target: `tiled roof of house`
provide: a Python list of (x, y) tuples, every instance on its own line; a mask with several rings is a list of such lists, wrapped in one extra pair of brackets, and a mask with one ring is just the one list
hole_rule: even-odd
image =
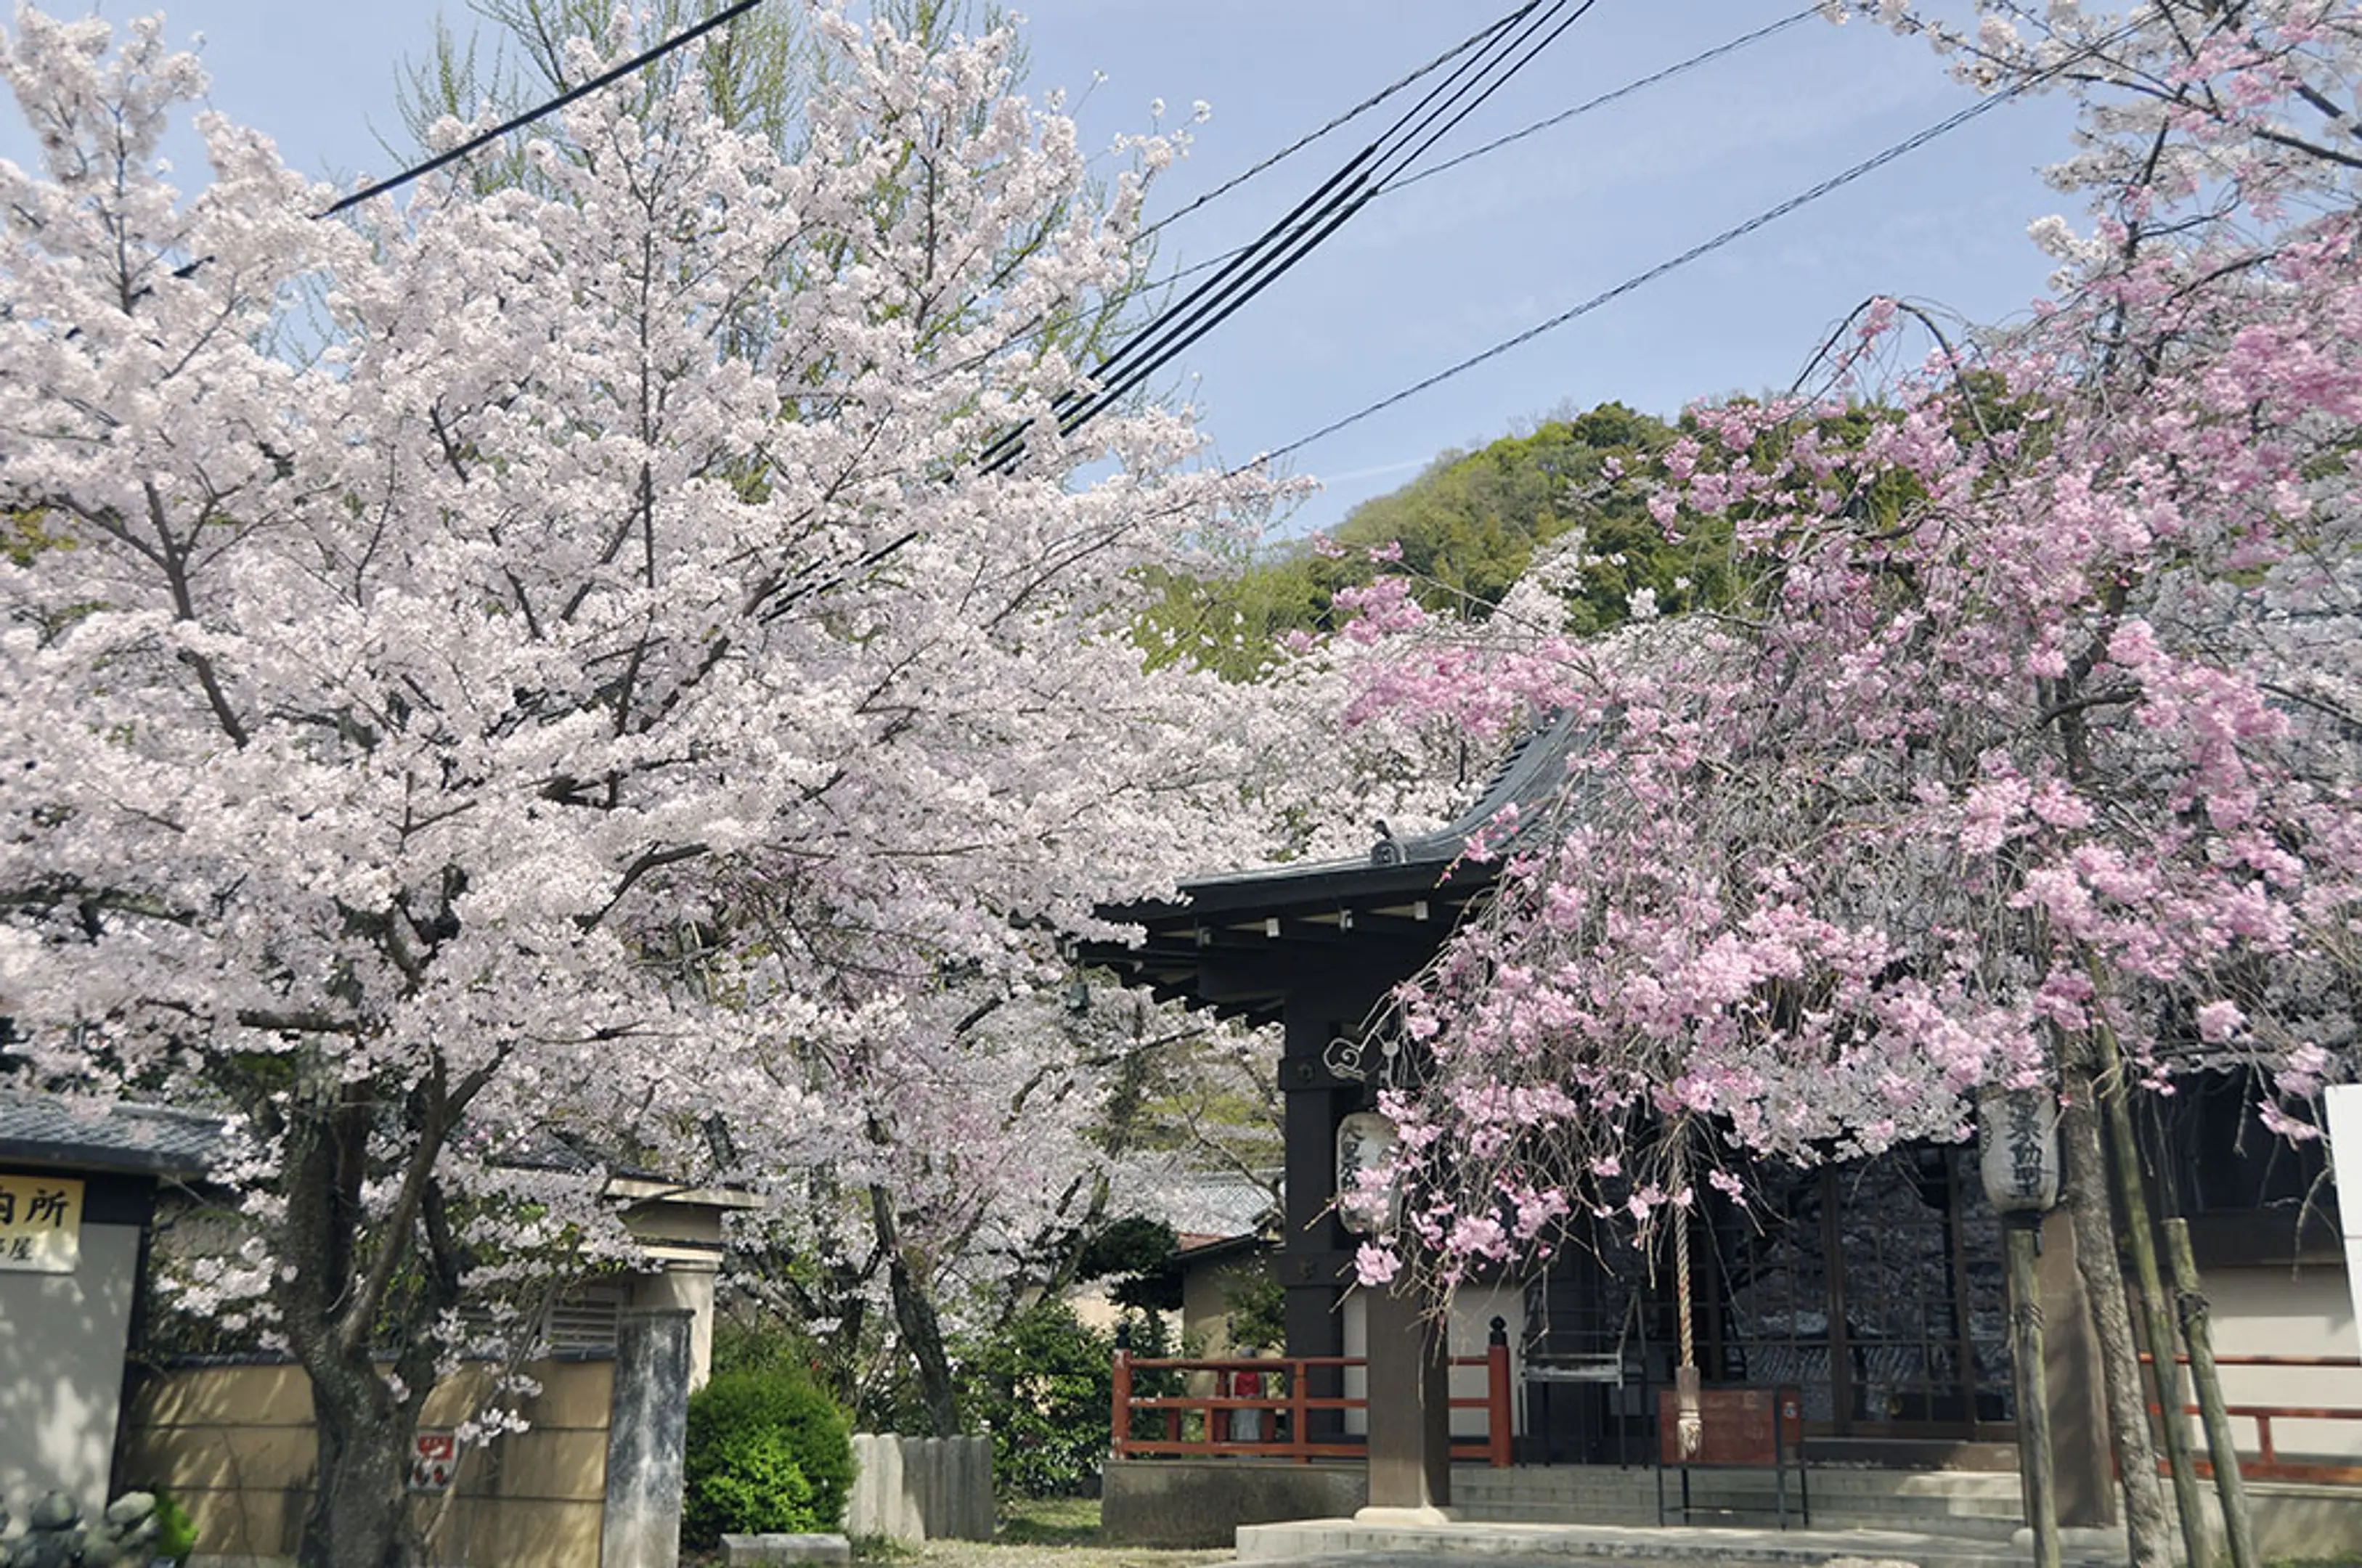
[(226, 1124), (221, 1118), (190, 1110), (124, 1101), (104, 1102), (39, 1094), (0, 1092), (0, 1163), (194, 1178), (206, 1173), (223, 1143)]
[(1203, 1241), (1253, 1235), (1275, 1220), (1276, 1209), (1271, 1189), (1262, 1182), (1234, 1174), (1199, 1172), (1187, 1175), (1171, 1186), (1156, 1214), (1172, 1225), (1177, 1236)]

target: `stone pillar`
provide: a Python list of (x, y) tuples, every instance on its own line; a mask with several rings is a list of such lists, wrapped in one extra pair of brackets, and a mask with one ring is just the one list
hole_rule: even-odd
[(692, 1315), (690, 1332), (690, 1392), (703, 1386), (710, 1377), (719, 1262), (709, 1258), (686, 1259), (668, 1257), (660, 1273), (639, 1276), (630, 1299), (635, 1308), (688, 1309)]
[(1449, 1372), (1441, 1324), (1426, 1313), (1418, 1297), (1374, 1289), (1366, 1295), (1369, 1504), (1357, 1517), (1365, 1519), (1407, 1522), (1438, 1522), (1451, 1518)]
[(2118, 1525), (2120, 1515), (2099, 1350), (2076, 1261), (2072, 1230), (2062, 1207), (2043, 1216), (2038, 1274), (2044, 1317), (2046, 1380), (2051, 1419), (2058, 1517), (2061, 1528), (2107, 1528)]
[(634, 1309), (620, 1313), (608, 1441), (600, 1568), (678, 1568), (683, 1500), (686, 1411), (692, 1375), (692, 1312), (687, 1309)]

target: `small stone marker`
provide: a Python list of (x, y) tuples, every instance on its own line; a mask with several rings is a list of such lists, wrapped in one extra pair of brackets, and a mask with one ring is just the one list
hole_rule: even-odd
[(818, 1562), (824, 1563), (848, 1563), (852, 1561), (849, 1541), (844, 1535), (819, 1533), (802, 1534), (770, 1533), (763, 1534), (723, 1534), (724, 1563), (734, 1568), (743, 1565), (755, 1565)]

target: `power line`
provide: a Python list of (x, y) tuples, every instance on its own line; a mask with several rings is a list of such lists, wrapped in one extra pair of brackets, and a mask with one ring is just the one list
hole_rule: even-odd
[[(1059, 431), (1068, 434), (1102, 412), (1263, 292), (1365, 205), (1379, 189), (1491, 96), (1597, 3), (1583, 0), (1567, 12), (1572, 0), (1529, 0), (1494, 28), (1475, 60), (1463, 62), (1308, 197), (1177, 304), (1164, 312), (1093, 370), (1097, 392), (1063, 394), (1054, 405)], [(994, 441), (977, 458), (982, 472), (1003, 472), (1020, 459), (1026, 425), (1018, 425)], [(1507, 30), (1529, 17), (1521, 32), (1502, 41)]]
[(1524, 14), (1522, 10), (1499, 18), (1396, 82), (1170, 214), (1143, 228), (1135, 239), (1144, 239), (1223, 195), (1325, 136), (1345, 125), (1507, 27)]
[(1617, 101), (1772, 36), (1821, 14), (1817, 4), (1676, 62), (1560, 113), (1462, 153), (1429, 169), (1391, 181), (1380, 194), (1404, 189)]
[(1565, 325), (1752, 233), (1954, 130), (2003, 104), (2021, 95), (2045, 78), (2032, 78), (1983, 99), (1811, 187), (1556, 315), (1372, 404), (1263, 455), (1262, 461), (1275, 460), (1394, 406)]
[(734, 4), (603, 73), (439, 155), (342, 198), (315, 216), (327, 218), (455, 162), (479, 149), (643, 69), (678, 49), (753, 9), (762, 0), (738, 0)]
[[(1767, 39), (1819, 14), (1816, 5), (1691, 56), (1549, 117), (1454, 157), (1429, 169), (1391, 179), (1374, 194), (1385, 196), (1565, 123)], [(1243, 250), (1232, 250), (1178, 270), (1165, 280), (1173, 283), (1232, 259)]]

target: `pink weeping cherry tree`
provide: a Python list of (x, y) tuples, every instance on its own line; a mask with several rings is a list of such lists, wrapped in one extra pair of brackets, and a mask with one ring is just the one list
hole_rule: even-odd
[[(1736, 590), (1722, 604), (1590, 642), (1534, 638), (1513, 657), (1473, 651), (1382, 592), (1374, 624), (1396, 648), (1365, 686), (1390, 711), (1490, 717), (1506, 703), (1570, 715), (1585, 735), (1554, 800), (1494, 832), (1499, 891), (1396, 1003), (1394, 1026), (1424, 1043), (1425, 1076), (1392, 1095), (1410, 1198), (1402, 1229), (1363, 1251), (1363, 1278), (1451, 1281), (1549, 1248), (1570, 1217), (1627, 1209), (1644, 1227), (1689, 1209), (1709, 1182), (1743, 1201), (1746, 1154), (1811, 1163), (1965, 1135), (1981, 1089), (2049, 1087), (2061, 1096), (2082, 1261), (2114, 1275), (2092, 1099), (2111, 1077), (2161, 1094), (2189, 1073), (2243, 1074), (2266, 1127), (2310, 1139), (2312, 1096), (2354, 1066), (2362, 823), (2362, 216), (2355, 206), (2362, 34), (2341, 6), (2168, 3), (2139, 8), (1983, 6), (1982, 26), (1949, 32), (1899, 5), (1869, 7), (1904, 31), (1934, 38), (1985, 89), (2072, 92), (2081, 102), (2081, 149), (2058, 177), (2092, 199), (2089, 225), (2036, 224), (2061, 270), (2031, 326), (1959, 340), (1890, 301), (1867, 305), (1830, 347), (1838, 370), (1819, 395), (1696, 409), (1652, 483), (1661, 523), (1727, 536)], [(2168, 1547), (2136, 1380), (2119, 1356), (2112, 1399), (2141, 1562), (2162, 1563)], [(1867, 387), (1863, 372), (1907, 341), (1929, 349), (1913, 372)]]

